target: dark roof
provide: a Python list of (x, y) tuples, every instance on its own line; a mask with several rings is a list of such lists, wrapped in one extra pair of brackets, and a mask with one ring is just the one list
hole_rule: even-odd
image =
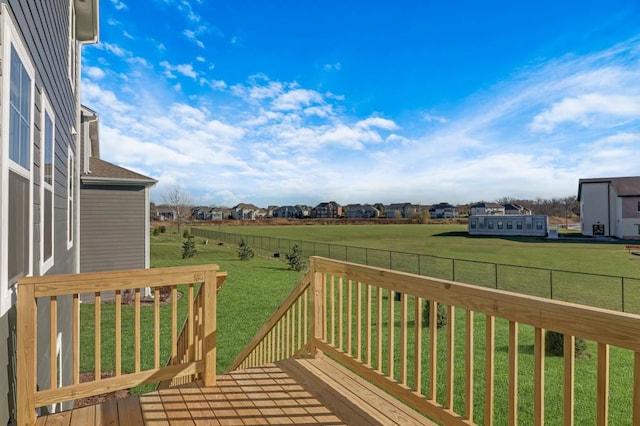
[(608, 183), (612, 185), (618, 196), (623, 197), (640, 196), (640, 176), (634, 177), (625, 177), (603, 178), (594, 178), (580, 179), (579, 182), (578, 201), (581, 199), (581, 194), (582, 184), (587, 183)]
[(503, 205), (497, 203), (485, 202), (480, 202), (471, 206), (471, 208), (477, 207), (492, 208), (496, 208), (503, 207)]
[(89, 173), (83, 174), (81, 178), (83, 183), (88, 184), (135, 184), (154, 185), (158, 181), (146, 176), (97, 158), (89, 158)]

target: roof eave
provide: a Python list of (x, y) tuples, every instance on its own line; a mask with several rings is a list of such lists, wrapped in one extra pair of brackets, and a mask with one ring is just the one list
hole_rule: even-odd
[(96, 177), (87, 175), (83, 175), (81, 178), (82, 183), (88, 185), (126, 185), (131, 186), (138, 185), (151, 186), (155, 185), (158, 181), (154, 179), (135, 179), (103, 177)]
[(74, 0), (76, 19), (76, 39), (80, 42), (88, 44), (98, 43), (99, 37), (99, 0)]

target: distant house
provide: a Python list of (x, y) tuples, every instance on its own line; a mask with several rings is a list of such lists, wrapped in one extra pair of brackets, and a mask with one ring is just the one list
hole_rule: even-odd
[(211, 215), (212, 209), (211, 207), (203, 206), (200, 206), (192, 208), (192, 217), (193, 219), (206, 221), (207, 220), (211, 220)]
[(484, 202), (473, 204), (470, 208), (470, 215), (505, 215), (505, 206), (496, 203)]
[(174, 220), (174, 213), (171, 209), (164, 207), (159, 207), (157, 211), (155, 217), (156, 215), (157, 220), (164, 221), (170, 221)]
[(98, 135), (99, 117), (95, 112), (83, 106), (81, 112), (81, 146), (80, 208), (80, 272), (89, 272), (115, 270), (149, 268), (150, 249), (149, 244), (150, 189), (157, 181), (153, 179), (103, 160), (99, 156), (99, 142)]
[(524, 215), (520, 216), (510, 215), (471, 215), (468, 220), (468, 231), (470, 235), (492, 235), (515, 236), (546, 236), (548, 231), (548, 216), (544, 215)]
[(580, 220), (583, 235), (592, 236), (611, 236), (626, 239), (640, 239), (640, 177), (618, 177), (614, 178), (592, 178), (579, 180), (578, 199), (580, 203)]
[(260, 212), (260, 208), (252, 204), (244, 203), (239, 203), (239, 204), (231, 208), (231, 215), (232, 219), (237, 220), (252, 220), (256, 219), (256, 215)]
[(405, 202), (407, 203), (398, 203), (392, 204), (385, 206), (386, 218), (409, 218), (414, 217), (419, 214), (420, 210), (421, 210), (420, 206), (411, 203)]
[(215, 207), (211, 209), (210, 216), (210, 220), (215, 221), (221, 221), (225, 219), (227, 219), (231, 217), (231, 211), (229, 208), (223, 207)]
[(274, 208), (272, 212), (272, 217), (277, 218), (296, 218), (300, 219), (312, 216), (311, 215), (311, 207), (304, 205), (298, 205), (292, 206), (282, 206)]
[(346, 218), (360, 218), (365, 219), (372, 218), (376, 218), (380, 216), (380, 211), (376, 208), (368, 204), (350, 204), (343, 207), (343, 213)]
[(343, 212), (342, 208), (339, 204), (334, 201), (324, 202), (319, 204), (313, 208), (311, 214), (313, 218), (338, 218), (342, 216)]
[(434, 219), (447, 218), (453, 218), (457, 217), (457, 213), (455, 207), (447, 202), (442, 202), (431, 206), (429, 209), (430, 218)]
[(527, 209), (524, 207), (518, 204), (513, 203), (509, 203), (504, 205), (504, 214), (509, 215), (530, 215), (532, 214), (531, 210)]

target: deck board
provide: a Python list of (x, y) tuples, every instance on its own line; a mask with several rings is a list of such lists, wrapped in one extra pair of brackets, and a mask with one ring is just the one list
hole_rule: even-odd
[(109, 425), (115, 424), (164, 426), (169, 425), (287, 425), (433, 425), (432, 422), (326, 357), (311, 360), (290, 359), (261, 367), (238, 371), (218, 377), (216, 386), (206, 387), (200, 382), (160, 390), (98, 405), (52, 415), (38, 419), (38, 424), (88, 425), (93, 424), (90, 419), (95, 418), (95, 424)]

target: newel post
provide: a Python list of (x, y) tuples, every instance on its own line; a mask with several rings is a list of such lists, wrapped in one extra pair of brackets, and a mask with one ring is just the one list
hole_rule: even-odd
[(216, 382), (217, 335), (217, 312), (216, 271), (210, 270), (205, 272), (205, 276), (202, 289), (203, 295), (203, 348), (204, 374), (203, 380), (205, 386), (214, 386)]
[(317, 259), (313, 257), (310, 260), (310, 270), (312, 275), (311, 280), (311, 331), (311, 348), (314, 354), (317, 353), (318, 341), (323, 341), (325, 337), (324, 332), (324, 326), (325, 322), (324, 318), (325, 312), (325, 301), (323, 289), (324, 283), (324, 274), (317, 271)]
[(36, 421), (35, 403), (36, 383), (36, 347), (37, 325), (37, 307), (33, 285), (18, 283), (17, 312), (17, 370), (16, 374), (17, 388), (17, 419), (18, 425), (33, 425)]

